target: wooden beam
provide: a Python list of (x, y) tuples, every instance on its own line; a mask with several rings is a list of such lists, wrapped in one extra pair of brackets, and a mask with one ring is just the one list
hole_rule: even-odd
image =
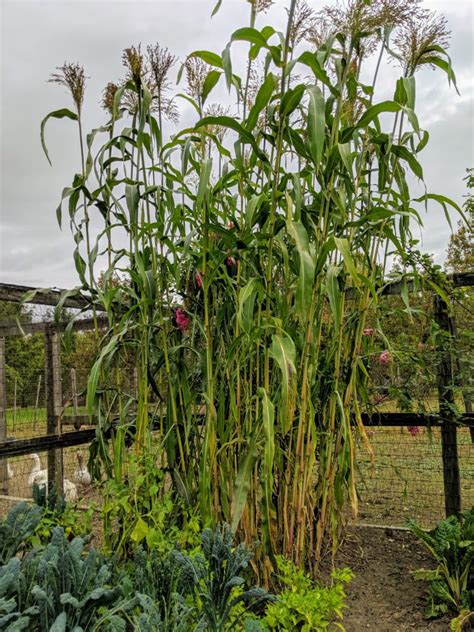
[[(57, 306), (64, 293), (69, 290), (62, 289), (36, 288), (26, 286), (0, 283), (0, 301), (21, 302), (25, 294), (36, 290), (34, 297), (25, 302), (38, 305)], [(91, 299), (83, 294), (66, 298), (63, 304), (66, 308), (84, 309), (91, 308)], [(105, 310), (96, 307), (100, 312)]]
[[(26, 302), (41, 305), (56, 306), (63, 295), (68, 290), (64, 289), (36, 288), (25, 286), (12, 284), (0, 283), (0, 301), (5, 301), (20, 302), (26, 293), (37, 290), (35, 296)], [(448, 280), (452, 283), (454, 287), (467, 287), (474, 286), (474, 273), (466, 272), (464, 273), (455, 273), (446, 275)], [(64, 302), (64, 307), (74, 308), (78, 309), (91, 308), (91, 298), (87, 296), (79, 294), (80, 295), (67, 297)], [(399, 294), (404, 282), (399, 281), (393, 281), (386, 284), (381, 293), (387, 295)], [(106, 311), (99, 304), (94, 307), (98, 311)], [(409, 289), (412, 289), (412, 284), (408, 282)]]
[[(372, 414), (366, 413), (362, 413), (362, 420), (365, 426), (396, 427), (407, 427), (411, 426), (430, 427), (438, 427), (443, 425), (444, 421), (442, 417), (437, 413), (430, 414), (414, 413), (384, 412), (376, 412)], [(77, 429), (82, 425), (95, 425), (95, 421), (88, 414), (76, 414), (62, 416), (62, 426), (73, 426)], [(456, 420), (457, 426), (462, 427), (474, 428), (474, 413), (462, 413)], [(200, 419), (205, 417), (205, 413), (196, 413), (195, 418)]]
[(95, 437), (95, 429), (87, 429), (78, 431), (60, 434), (44, 435), (26, 439), (10, 439), (0, 444), (0, 455), (7, 457), (25, 455), (43, 451), (82, 445), (90, 443)]
[[(21, 325), (21, 330), (16, 322), (10, 321), (0, 321), (0, 337), (6, 337), (24, 334), (30, 334), (43, 333), (49, 328), (53, 327), (56, 332), (64, 332), (70, 322), (62, 321), (56, 324), (49, 321), (26, 323)], [(84, 319), (78, 319), (73, 322), (72, 327), (73, 331), (93, 331), (95, 328), (94, 318), (86, 318)], [(99, 329), (103, 329), (109, 326), (109, 322), (107, 317), (101, 315), (97, 317), (97, 322)]]
[[(381, 413), (376, 412), (372, 414), (362, 413), (362, 420), (365, 426), (398, 427), (420, 426), (421, 427), (442, 427), (447, 421), (451, 422), (451, 419), (446, 419), (437, 413), (430, 414), (389, 412)], [(474, 427), (474, 413), (465, 413), (460, 415), (456, 419), (456, 423), (457, 427)]]
[[(85, 429), (61, 434), (57, 433), (25, 439), (6, 439), (0, 443), (0, 457), (17, 456), (52, 449), (83, 445), (91, 442), (97, 436), (94, 428)], [(375, 427), (404, 427), (417, 425), (422, 426), (440, 426), (444, 421), (437, 415), (423, 415), (412, 413), (376, 413), (372, 415), (363, 414), (364, 425)], [(474, 427), (474, 414), (463, 414), (459, 420), (459, 426)], [(85, 415), (78, 415), (77, 418), (85, 423), (89, 417)], [(68, 424), (74, 417), (63, 417), (63, 425)]]

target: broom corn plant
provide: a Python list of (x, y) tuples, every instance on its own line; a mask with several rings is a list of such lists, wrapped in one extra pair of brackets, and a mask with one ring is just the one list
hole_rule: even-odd
[[(172, 98), (168, 74), (176, 59), (160, 46), (126, 48), (123, 59), (128, 74), (121, 85), (108, 84), (103, 98), (110, 120), (86, 136), (82, 172), (64, 192), (58, 216), (66, 202), (77, 248), (74, 256), (83, 292), (108, 316), (109, 328), (100, 334), (98, 356), (89, 376), (87, 404), (98, 425), (91, 460), (96, 472), (120, 479), (127, 446), (133, 441), (137, 458), (152, 451), (152, 430), (158, 430), (158, 464), (170, 473), (173, 493), (191, 507), (198, 507), (203, 525), (226, 521), (247, 542), (259, 541), (259, 573), (269, 576), (275, 555), (284, 555), (298, 565), (316, 566), (327, 534), (337, 536), (341, 512), (347, 498), (356, 514), (355, 434), (369, 444), (360, 415), (367, 401), (368, 369), (362, 343), (368, 311), (374, 311), (386, 281), (387, 262), (396, 254), (416, 279), (416, 246), (411, 227), (420, 225), (419, 205), (429, 200), (458, 209), (456, 204), (443, 196), (429, 193), (413, 201), (409, 185), (411, 176), (424, 177), (418, 155), (429, 140), (415, 113), (416, 72), (423, 64), (438, 68), (456, 85), (448, 54), (446, 24), (415, 3), (402, 0), (351, 0), (328, 7), (316, 16), (303, 1), (289, 1), (286, 32), (261, 24), (272, 2), (250, 1), (250, 26), (235, 30), (223, 52), (192, 51), (177, 74), (188, 86)], [(375, 92), (385, 60), (391, 59), (403, 68), (392, 99), (377, 101)], [(137, 396), (127, 395), (119, 369), (130, 356), (137, 370)], [(166, 136), (165, 129), (177, 122), (179, 101), (195, 112), (195, 123)], [(208, 103), (215, 86), (227, 86), (230, 110)], [(80, 120), (80, 108), (52, 112), (42, 123), (43, 147), (46, 120), (51, 117)], [(364, 61), (375, 53), (377, 61), (372, 83), (365, 83)], [(247, 51), (243, 78), (234, 72), (236, 48)], [(99, 261), (107, 266), (100, 285), (94, 271)], [(103, 227), (91, 238), (87, 217)]]

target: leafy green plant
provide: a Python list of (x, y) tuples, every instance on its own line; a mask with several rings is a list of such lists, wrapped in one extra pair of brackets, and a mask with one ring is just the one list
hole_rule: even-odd
[(156, 466), (155, 456), (151, 453), (137, 457), (131, 456), (128, 463), (128, 476), (122, 480), (110, 479), (104, 485), (105, 502), (101, 510), (104, 526), (104, 535), (106, 549), (118, 555), (132, 555), (139, 545), (163, 554), (169, 551), (177, 544), (183, 546), (188, 545), (192, 548), (199, 546), (199, 519), (189, 511), (183, 510), (177, 513), (175, 505), (183, 502), (177, 497), (174, 502), (171, 493), (164, 491), (164, 476), (162, 470)]
[(91, 630), (98, 621), (100, 612), (103, 607), (109, 608), (119, 600), (123, 593), (122, 587), (111, 585), (112, 575), (111, 566), (94, 548), (84, 552), (85, 541), (79, 537), (70, 542), (61, 527), (55, 527), (50, 542), (43, 548), (31, 550), (21, 561), (13, 557), (7, 566), (2, 568), (2, 578), (8, 586), (3, 595), (3, 609), (7, 611), (0, 621), (0, 627), (14, 620), (17, 627), (7, 627), (3, 629), (26, 629), (32, 632), (36, 631), (51, 630), (57, 632), (76, 629)]
[(41, 521), (42, 515), (42, 511), (40, 507), (23, 502), (14, 506), (4, 519), (0, 523), (0, 564), (7, 564), (11, 558), (29, 548), (30, 548), (28, 543)]
[(37, 546), (50, 540), (54, 528), (58, 526), (63, 528), (66, 536), (70, 539), (79, 536), (86, 536), (91, 530), (94, 508), (90, 507), (84, 511), (76, 509), (66, 503), (63, 497), (57, 494), (54, 484), (46, 495), (46, 488), (33, 485), (33, 497), (35, 504), (42, 508), (41, 519), (35, 529), (34, 534), (30, 537), (30, 542), (33, 546)]
[(179, 552), (174, 552), (174, 558), (179, 571), (180, 591), (182, 595), (189, 594), (194, 608), (195, 630), (219, 632), (244, 625), (249, 612), (274, 599), (264, 589), (256, 587), (246, 589), (246, 580), (243, 575), (253, 555), (242, 543), (234, 547), (232, 532), (227, 524), (212, 531), (208, 529), (203, 531), (201, 545), (202, 552), (192, 556)]
[(191, 605), (186, 602), (186, 597), (189, 593), (190, 587), (185, 580), (180, 578), (180, 567), (173, 553), (159, 553), (155, 548), (149, 552), (139, 546), (127, 569), (134, 590), (140, 597), (140, 603), (142, 610), (136, 617), (136, 622), (140, 630), (146, 630), (150, 624), (152, 630), (158, 630), (162, 632), (172, 632), (190, 629), (193, 619), (193, 610)]
[(451, 611), (464, 612), (464, 619), (474, 608), (474, 508), (458, 517), (452, 516), (439, 522), (433, 530), (426, 532), (416, 525), (413, 521), (409, 521), (408, 526), (430, 552), (438, 564), (435, 570), (421, 569), (413, 572), (415, 578), (430, 582), (427, 617), (437, 617)]
[(283, 588), (275, 601), (267, 606), (264, 622), (269, 630), (286, 631), (300, 630), (304, 632), (328, 630), (330, 626), (345, 630), (337, 620), (342, 618), (345, 596), (345, 590), (344, 585), (354, 577), (351, 570), (347, 568), (337, 570), (332, 573), (332, 584), (328, 586), (320, 585), (302, 570), (298, 568), (289, 560), (278, 555), (277, 562), (279, 579)]

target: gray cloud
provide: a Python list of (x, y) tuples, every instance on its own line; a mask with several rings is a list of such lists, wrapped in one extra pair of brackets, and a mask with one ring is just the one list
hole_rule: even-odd
[[(77, 283), (71, 253), (73, 242), (66, 225), (61, 232), (56, 223), (55, 212), (62, 188), (70, 183), (73, 174), (79, 167), (76, 128), (68, 121), (52, 121), (47, 130), (47, 141), (54, 168), (48, 165), (39, 144), (39, 124), (42, 117), (51, 110), (69, 105), (69, 98), (61, 88), (45, 83), (49, 74), (65, 60), (82, 62), (89, 77), (85, 111), (85, 129), (92, 128), (105, 118), (98, 104), (103, 85), (122, 76), (121, 52), (124, 47), (137, 42), (145, 44), (159, 41), (182, 59), (192, 50), (204, 48), (219, 51), (224, 47), (232, 30), (247, 23), (249, 5), (243, 0), (224, 0), (221, 11), (211, 20), (209, 15), (216, 0), (151, 0), (147, 2), (62, 0), (44, 1), (4, 0), (1, 6), (1, 158), (0, 239), (1, 255), (0, 280), (35, 285), (71, 286)], [(458, 74), (461, 97), (456, 94), (439, 75), (426, 71), (417, 75), (418, 108), (421, 125), (429, 128), (432, 140), (421, 156), (428, 188), (451, 197), (461, 203), (464, 192), (463, 179), (465, 168), (474, 165), (473, 146), (473, 90), (472, 5), (470, 1), (439, 0), (424, 3), (447, 14), (452, 32), (451, 52), (454, 66)], [(424, 248), (442, 261), (449, 233), (442, 211), (430, 205), (422, 236)], [(282, 25), (285, 15), (285, 0), (277, 0), (272, 15), (261, 19)], [(380, 94), (390, 98), (398, 71), (394, 66), (380, 88)], [(316, 9), (325, 2), (311, 2)]]

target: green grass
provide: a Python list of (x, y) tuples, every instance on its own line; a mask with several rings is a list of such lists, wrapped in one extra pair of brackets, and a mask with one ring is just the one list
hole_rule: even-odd
[[(37, 409), (33, 407), (26, 407), (24, 408), (17, 408), (16, 411), (12, 408), (6, 410), (7, 434), (16, 438), (31, 436), (41, 435), (46, 433), (46, 422), (47, 416), (45, 406)], [(73, 407), (65, 407), (64, 416), (72, 416), (76, 414)], [(77, 414), (86, 414), (86, 409), (83, 405), (77, 408)]]

